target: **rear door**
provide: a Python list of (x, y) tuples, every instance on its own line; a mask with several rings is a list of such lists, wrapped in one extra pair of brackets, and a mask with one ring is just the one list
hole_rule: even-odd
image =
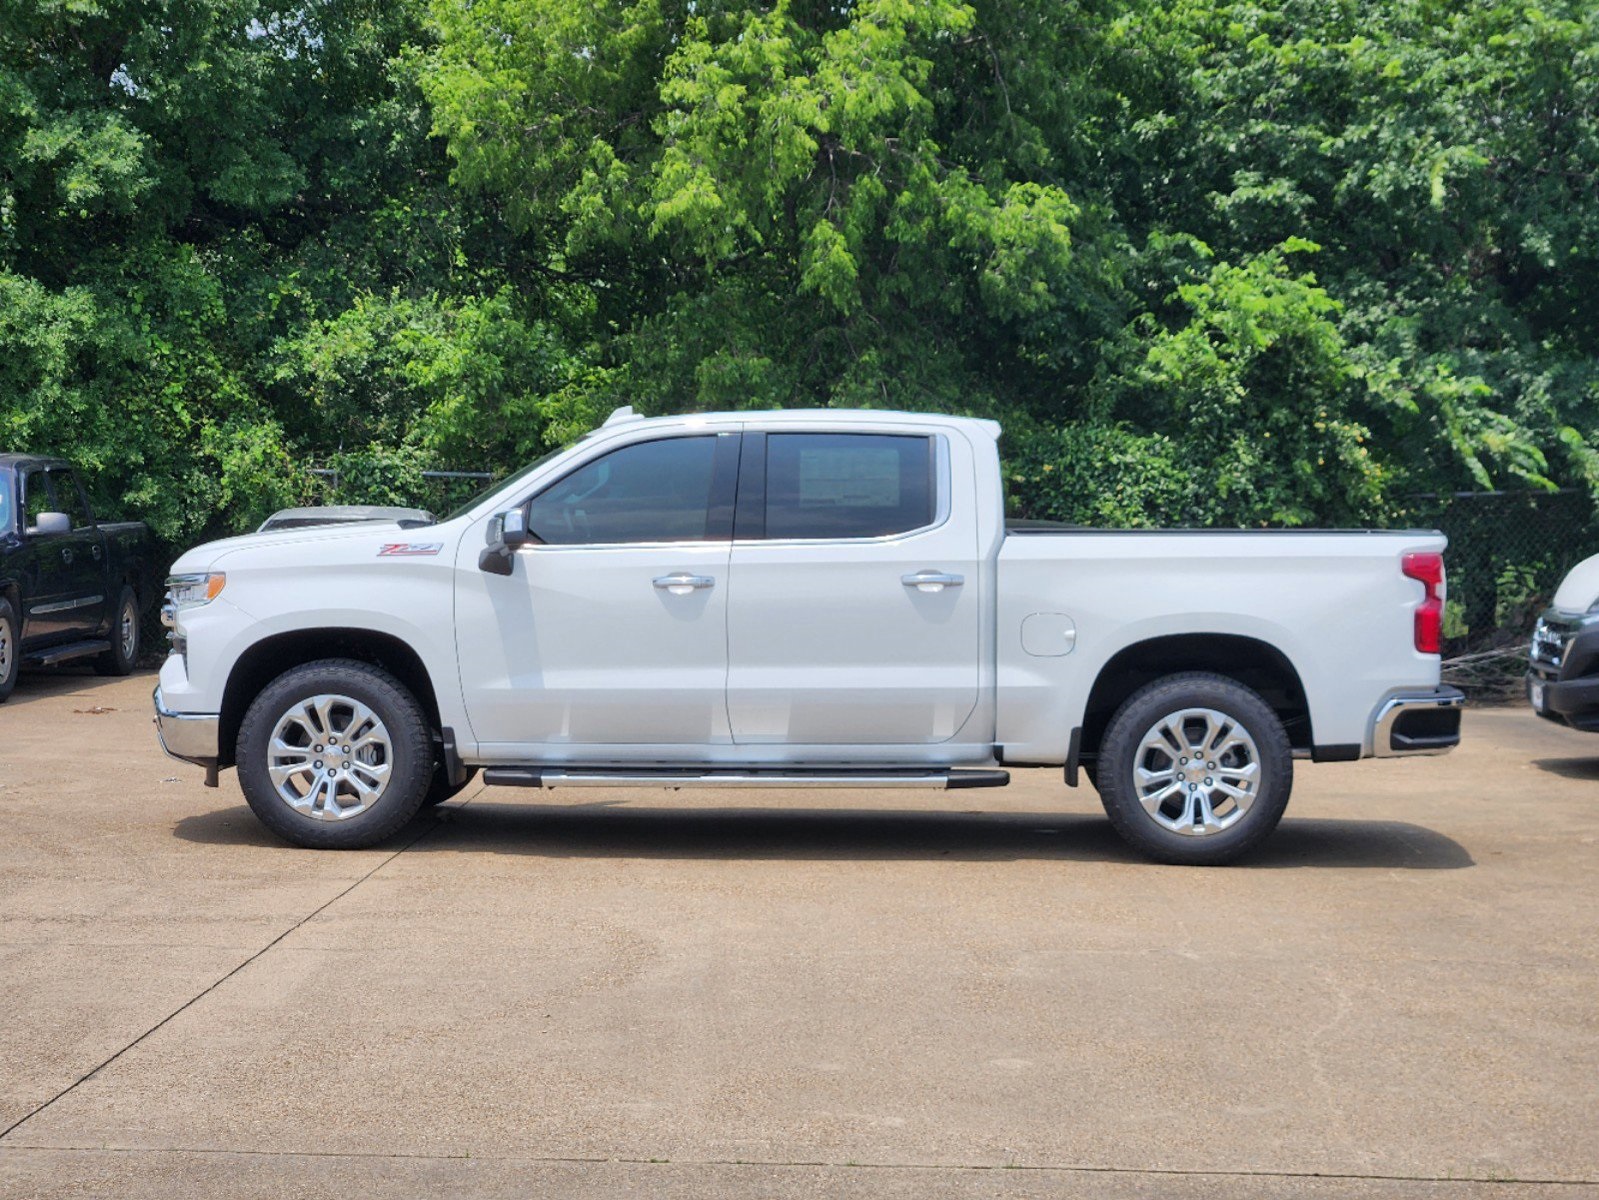
[(980, 666), (980, 581), (971, 448), (963, 439), (917, 430), (822, 431), (800, 427), (746, 435), (730, 575), (728, 626), (728, 713), (735, 743), (813, 747), (815, 760), (828, 758), (827, 746), (936, 744), (953, 738), (977, 704)]

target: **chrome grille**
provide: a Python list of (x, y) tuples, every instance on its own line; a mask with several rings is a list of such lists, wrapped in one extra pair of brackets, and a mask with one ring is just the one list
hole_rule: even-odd
[(1539, 619), (1533, 634), (1530, 650), (1530, 656), (1533, 661), (1546, 664), (1556, 668), (1561, 665), (1569, 635), (1564, 631), (1550, 625), (1543, 619)]

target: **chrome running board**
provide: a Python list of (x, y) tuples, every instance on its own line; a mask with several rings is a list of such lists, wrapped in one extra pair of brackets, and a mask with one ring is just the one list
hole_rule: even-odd
[(485, 768), (483, 778), (488, 785), (549, 789), (569, 787), (754, 788), (922, 788), (942, 790), (1004, 786), (1010, 782), (1009, 772), (998, 769), (858, 769), (840, 768), (805, 771), (740, 768), (724, 769), (545, 767), (505, 766)]

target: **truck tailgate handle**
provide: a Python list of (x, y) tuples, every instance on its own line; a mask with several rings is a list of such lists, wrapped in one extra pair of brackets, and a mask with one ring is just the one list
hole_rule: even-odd
[(939, 593), (946, 587), (958, 587), (964, 584), (964, 577), (958, 574), (928, 570), (925, 570), (902, 576), (902, 583), (908, 587), (914, 587), (919, 591), (925, 593)]
[(708, 589), (715, 585), (714, 577), (691, 574), (684, 571), (654, 578), (653, 583), (655, 588), (664, 590), (674, 595), (686, 595), (697, 589)]

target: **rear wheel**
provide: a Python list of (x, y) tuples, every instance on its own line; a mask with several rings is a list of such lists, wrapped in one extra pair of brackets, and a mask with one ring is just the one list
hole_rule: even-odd
[(269, 684), (250, 706), (239, 733), (236, 755), (241, 786), (252, 810), (269, 829), (294, 844), (310, 848), (355, 849), (369, 847), (395, 833), (414, 817), (427, 793), (434, 765), (430, 732), (424, 712), (412, 694), (391, 674), (367, 663), (332, 658), (294, 668)]
[(16, 614), (9, 600), (0, 599), (0, 703), (8, 698), (14, 689), (20, 664), (20, 641)]
[(1148, 856), (1171, 864), (1216, 865), (1231, 861), (1256, 845), (1276, 827), (1288, 802), (1292, 784), (1292, 758), (1287, 736), (1275, 712), (1252, 690), (1224, 676), (1195, 672), (1170, 676), (1142, 688), (1124, 703), (1107, 727), (1096, 764), (1097, 782), (1106, 812), (1122, 837)]
[(124, 584), (119, 594), (111, 631), (111, 648), (96, 658), (93, 664), (95, 671), (100, 675), (125, 676), (131, 673), (137, 664), (140, 636), (137, 597), (133, 587)]

